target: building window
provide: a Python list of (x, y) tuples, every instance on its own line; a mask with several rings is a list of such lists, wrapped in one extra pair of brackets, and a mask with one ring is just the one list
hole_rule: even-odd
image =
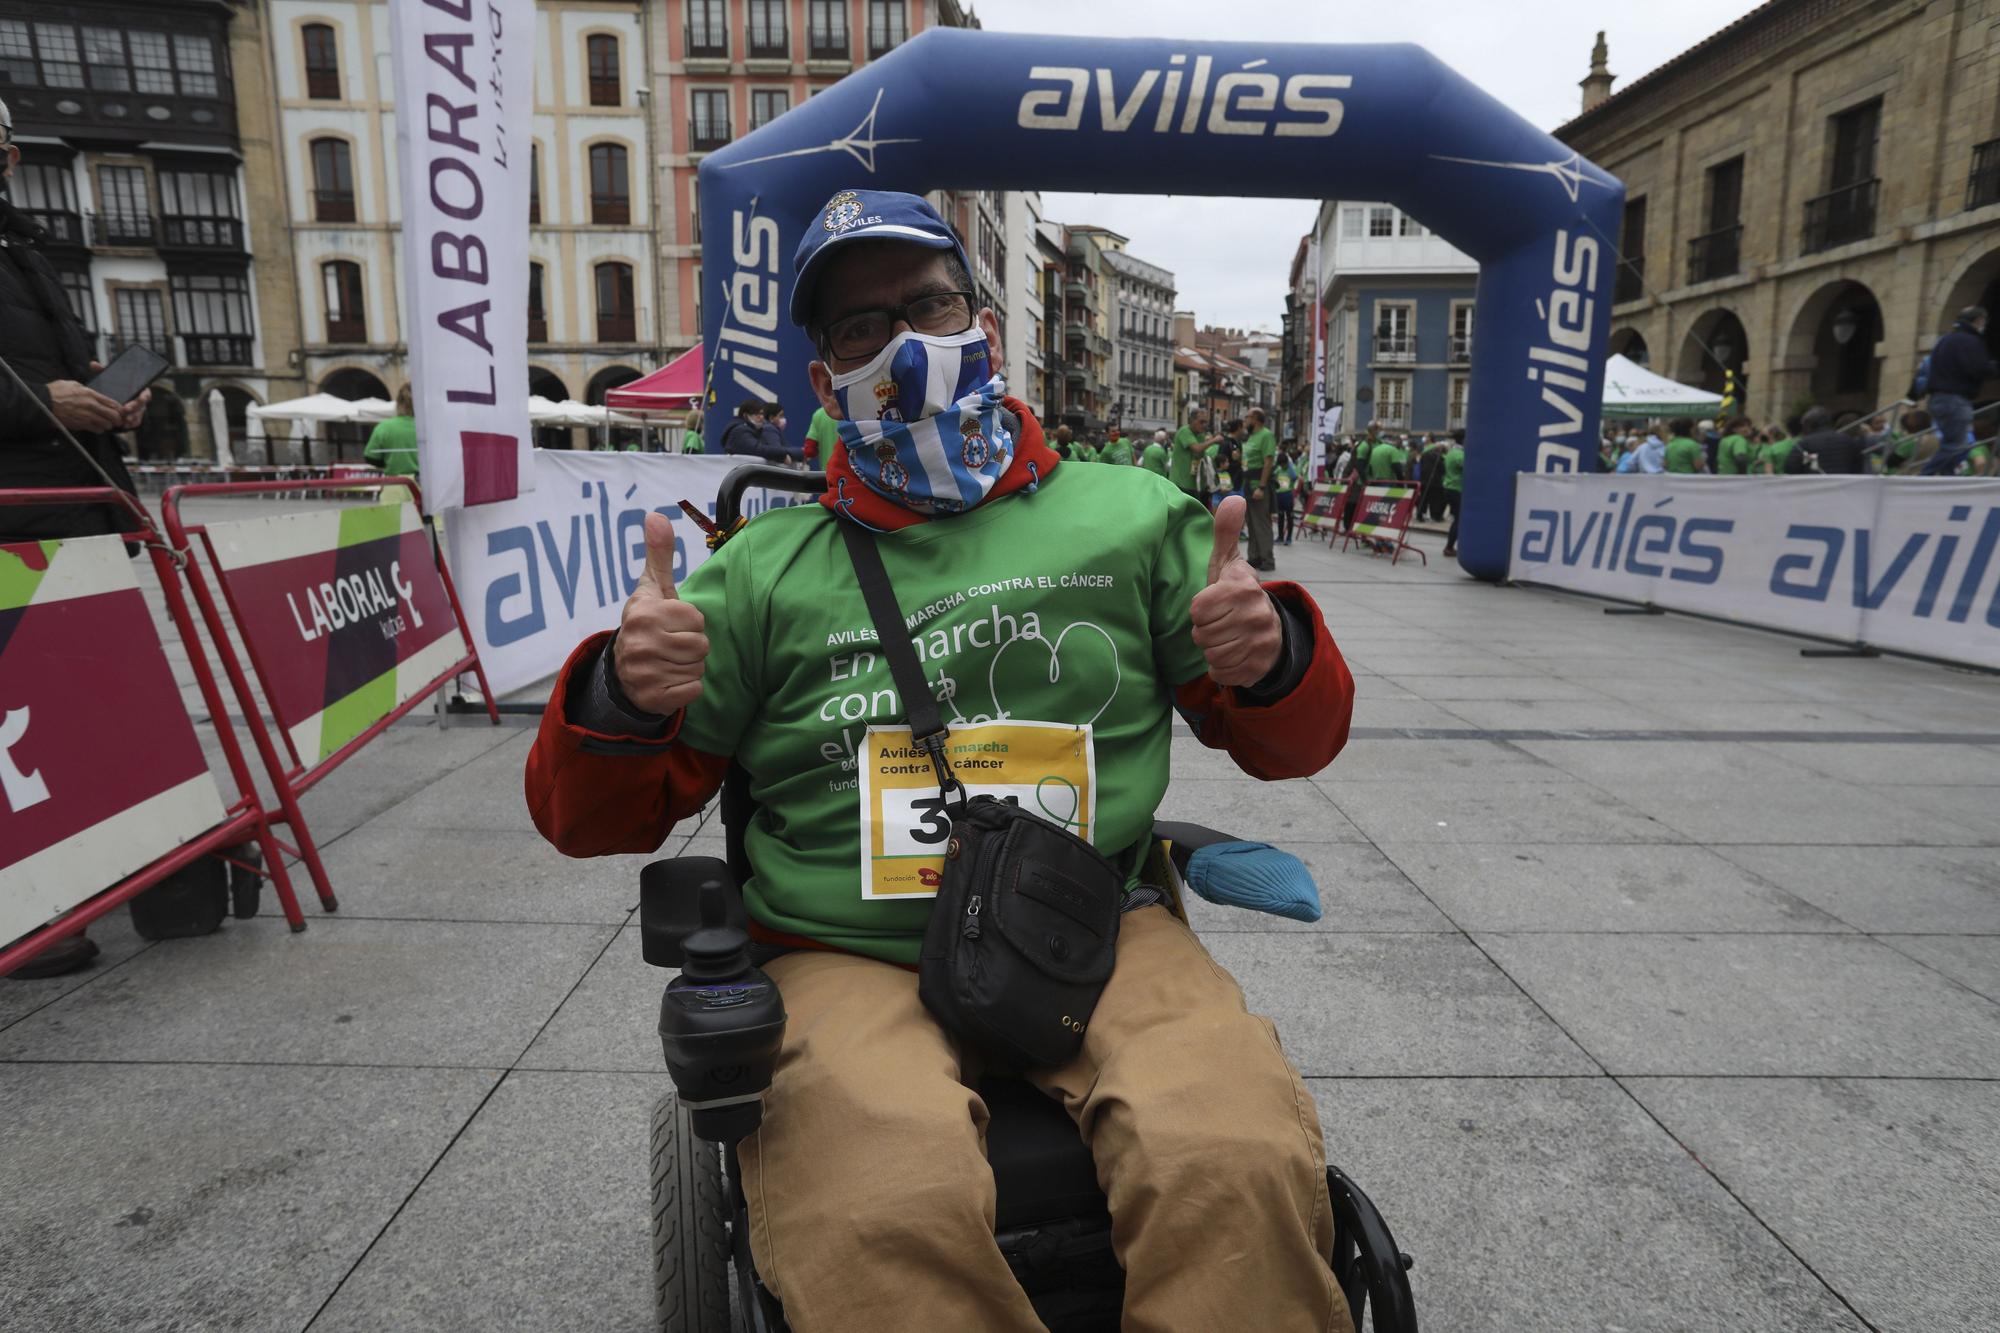
[(1376, 206), (1369, 209), (1369, 217), (1368, 236), (1373, 237), (1389, 237), (1395, 235), (1395, 210), (1388, 206)]
[(693, 317), (695, 330), (699, 331), (703, 329), (703, 293), (702, 280), (703, 272), (702, 265), (696, 263), (692, 269)]
[(849, 0), (811, 0), (809, 11), (809, 60), (847, 60), (851, 58), (851, 42), (848, 26)]
[(868, 0), (867, 12), (869, 59), (878, 58), (908, 39), (906, 0)]
[(141, 93), (172, 94), (175, 89), (173, 66), (166, 33), (134, 31), (128, 34), (134, 90)]
[(319, 222), (354, 222), (356, 215), (351, 148), (345, 140), (322, 138), (313, 140), (309, 145), (313, 176), (314, 216)]
[(548, 341), (546, 314), (544, 300), (544, 265), (537, 263), (530, 263), (529, 268), (527, 307), (527, 340), (531, 343), (544, 343)]
[(167, 246), (242, 249), (242, 233), (233, 174), (223, 172), (162, 168), (159, 174), (162, 215), (162, 240)]
[(630, 225), (629, 156), (625, 146), (609, 143), (593, 144), (589, 151), (591, 191), (591, 222), (601, 225)]
[(249, 287), (245, 274), (181, 274), (172, 276), (175, 317), (183, 352), (181, 363), (190, 366), (243, 366), (251, 363), (253, 335)]
[(1451, 318), (1450, 360), (1455, 363), (1469, 363), (1471, 356), (1475, 305), (1468, 301), (1452, 302)]
[(790, 0), (749, 0), (746, 23), (748, 54), (752, 59), (789, 59), (789, 43), (786, 11)]
[(16, 168), (13, 176), (14, 194), (13, 203), (48, 232), (52, 241), (73, 244), (84, 244), (82, 221), (77, 204), (73, 175), (68, 163), (36, 162), (23, 161)]
[(633, 293), (633, 274), (631, 265), (621, 262), (604, 262), (594, 267), (597, 314), (597, 338), (598, 342), (629, 343), (636, 340)]
[(1409, 409), (1410, 377), (1406, 375), (1387, 375), (1374, 378), (1376, 391), (1374, 417), (1386, 428), (1403, 429), (1409, 426)]
[[(33, 42), (29, 40), (29, 26), (24, 20), (0, 20), (0, 72), (13, 84), (57, 88), (80, 88), (84, 86), (83, 70), (75, 26), (65, 23), (36, 22), (33, 26)], [(39, 62), (40, 74), (35, 73)]]
[(119, 28), (87, 26), (81, 30), (84, 58), (90, 87), (94, 90), (122, 92), (131, 90), (132, 80), (124, 45), (124, 34)]
[(721, 89), (694, 90), (691, 94), (692, 115), (690, 133), (690, 146), (693, 151), (709, 151), (727, 144), (731, 139), (730, 124), (729, 91)]
[(1804, 250), (1810, 253), (1873, 236), (1880, 181), (1875, 174), (1882, 102), (1878, 97), (1829, 118), (1828, 191), (1806, 203)]
[(531, 142), (530, 149), (530, 196), (528, 206), (530, 224), (538, 224), (542, 222), (541, 187), (541, 176), (539, 164), (539, 145)]
[(751, 91), (751, 129), (756, 130), (790, 109), (790, 92), (785, 90), (767, 90), (757, 89)]
[(71, 311), (84, 332), (93, 359), (108, 360), (99, 353), (95, 301), (88, 269), (62, 267), (57, 270), (58, 280)]
[(1627, 201), (1624, 207), (1621, 230), (1619, 264), (1614, 287), (1614, 303), (1622, 303), (1640, 299), (1644, 292), (1645, 242), (1647, 211), (1647, 198), (1643, 196)]
[(183, 96), (216, 97), (219, 91), (212, 40), (205, 36), (188, 34), (174, 34), (174, 53), (178, 76), (179, 90)]
[(1705, 174), (1705, 232), (1691, 239), (1689, 251), (1689, 282), (1700, 282), (1735, 274), (1739, 268), (1740, 213), (1744, 160), (1741, 155), (1708, 168)]
[(1399, 234), (1406, 237), (1421, 236), (1425, 234), (1425, 229), (1421, 223), (1409, 214), (1403, 212), (1399, 217)]
[(366, 343), (365, 306), (361, 266), (356, 262), (341, 260), (326, 263), (322, 269), (324, 298), (327, 323), (327, 342), (332, 343)]
[(586, 38), (589, 93), (589, 104), (593, 106), (618, 106), (622, 104), (619, 50), (619, 41), (614, 35), (598, 34)]
[(1411, 362), (1416, 360), (1417, 342), (1414, 332), (1414, 304), (1407, 302), (1378, 302), (1375, 307), (1376, 328), (1375, 357), (1376, 362)]
[(689, 173), (690, 235), (692, 242), (699, 244), (701, 237), (701, 217), (699, 193), (699, 179), (697, 174)]
[(0, 19), (0, 81), (16, 86), (33, 86), (41, 82), (36, 66), (35, 51), (28, 24), (25, 20), (11, 19)]
[(118, 288), (115, 294), (115, 308), (119, 345), (142, 345), (171, 360), (172, 354), (167, 340), (164, 308), (159, 290), (148, 288)]
[(98, 168), (98, 178), (100, 211), (97, 239), (99, 244), (118, 245), (147, 244), (153, 240), (153, 221), (145, 170), (141, 166), (105, 166)]
[(1467, 414), (1466, 409), (1469, 387), (1469, 377), (1464, 375), (1453, 375), (1448, 380), (1447, 429), (1457, 430), (1465, 427)]
[(334, 29), (328, 24), (307, 24), (302, 29), (307, 95), (311, 99), (338, 100), (341, 94), (337, 49)]
[(729, 54), (727, 19), (727, 8), (725, 0), (688, 0), (686, 46), (686, 57), (700, 59), (727, 59)]

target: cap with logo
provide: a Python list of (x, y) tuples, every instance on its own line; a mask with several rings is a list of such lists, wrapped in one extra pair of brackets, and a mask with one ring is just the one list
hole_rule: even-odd
[(794, 281), (789, 313), (793, 323), (803, 328), (810, 320), (814, 287), (826, 264), (841, 246), (860, 241), (897, 241), (952, 252), (968, 273), (971, 267), (955, 232), (924, 197), (900, 192), (864, 190), (844, 190), (834, 195), (809, 224), (794, 254)]

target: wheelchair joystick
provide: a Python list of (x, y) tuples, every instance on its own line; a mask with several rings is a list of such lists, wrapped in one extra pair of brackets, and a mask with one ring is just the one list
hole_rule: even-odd
[(750, 961), (748, 936), (741, 928), (728, 923), (725, 886), (711, 879), (699, 887), (700, 926), (682, 941), (683, 969), (663, 994), (659, 1029), (665, 1060), (683, 1106), (689, 1109), (693, 1133), (703, 1139), (731, 1144), (758, 1128), (787, 1019), (776, 985)]

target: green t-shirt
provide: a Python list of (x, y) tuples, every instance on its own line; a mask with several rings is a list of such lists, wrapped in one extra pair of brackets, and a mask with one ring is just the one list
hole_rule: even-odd
[(1135, 462), (1133, 445), (1128, 437), (1123, 437), (1106, 443), (1097, 453), (1097, 462), (1129, 466)]
[[(1214, 524), (1204, 506), (1142, 469), (1056, 468), (1037, 489), (1004, 496), (964, 513), (878, 536), (883, 560), (948, 726), (955, 730), (998, 718), (1092, 726), (1096, 790), (1090, 842), (1113, 857), (1146, 841), (1168, 782), (1173, 688), (1205, 673), (1205, 659), (1192, 638), (1191, 601), (1205, 585)], [(899, 727), (904, 712), (855, 580), (826, 577), (848, 559), (831, 514), (815, 503), (767, 510), (688, 577), (678, 595), (704, 613), (710, 645), (703, 693), (686, 711), (679, 739), (707, 753), (733, 756), (747, 772), (759, 812), (744, 830), (753, 875), (744, 889), (751, 916), (766, 926), (901, 964), (916, 963), (931, 899), (863, 899), (860, 883), (861, 808), (856, 761), (870, 722)]]
[(832, 457), (838, 440), (838, 423), (822, 408), (815, 409), (806, 433), (806, 438), (813, 441), (818, 445), (817, 465), (823, 469)]
[(1195, 484), (1194, 467), (1198, 456), (1194, 451), (1205, 443), (1204, 437), (1196, 433), (1191, 426), (1182, 426), (1172, 440), (1171, 457), (1168, 474), (1169, 480), (1182, 489), (1192, 490)]
[(1665, 456), (1665, 471), (1672, 473), (1692, 474), (1698, 471), (1703, 455), (1703, 448), (1697, 441), (1683, 437), (1677, 437), (1668, 441)]
[(1147, 442), (1140, 459), (1139, 466), (1163, 476), (1168, 476), (1169, 470), (1167, 446), (1155, 441)]
[(419, 475), (419, 457), (414, 418), (409, 416), (394, 416), (374, 426), (364, 449), (364, 460), (381, 467), (385, 475), (415, 477)]
[(1756, 456), (1756, 463), (1761, 464), (1770, 463), (1774, 474), (1783, 476), (1787, 459), (1795, 447), (1795, 440), (1786, 439), (1761, 447)]
[(1072, 457), (1077, 461), (1086, 462), (1096, 462), (1099, 458), (1098, 450), (1086, 442), (1076, 441), (1071, 444)]
[(1447, 491), (1461, 492), (1463, 488), (1463, 471), (1465, 452), (1462, 446), (1455, 443), (1446, 450), (1443, 461), (1442, 484)]
[(1391, 442), (1378, 442), (1368, 453), (1368, 476), (1371, 481), (1394, 481), (1394, 468), (1407, 463), (1407, 450)]
[(705, 454), (705, 442), (703, 436), (697, 431), (687, 431), (684, 436), (684, 440), (681, 452), (685, 455), (689, 454), (698, 455)]
[(1723, 437), (1719, 442), (1717, 452), (1717, 475), (1741, 475), (1748, 472), (1757, 452), (1741, 434), (1732, 434)]
[(1298, 467), (1295, 463), (1281, 456), (1274, 465), (1272, 477), (1275, 490), (1280, 494), (1288, 494), (1294, 490), (1298, 476)]
[(1258, 485), (1265, 463), (1274, 457), (1276, 450), (1274, 432), (1268, 427), (1263, 427), (1249, 435), (1242, 445), (1242, 461), (1245, 487), (1254, 487)]

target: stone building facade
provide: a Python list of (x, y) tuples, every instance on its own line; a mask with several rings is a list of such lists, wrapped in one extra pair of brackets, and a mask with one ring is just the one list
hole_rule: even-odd
[(1601, 37), (1578, 117), (1556, 131), (1557, 137), (1625, 182), (1628, 193), (1611, 327), (1611, 348), (1683, 382), (1721, 390), (1728, 371), (1745, 378), (1745, 409), (1760, 422), (1780, 419), (1811, 403), (1863, 411), (1901, 398), (1921, 357), (1964, 305), (2000, 305), (2000, 0), (1772, 0), (1624, 89), (1615, 91)]

